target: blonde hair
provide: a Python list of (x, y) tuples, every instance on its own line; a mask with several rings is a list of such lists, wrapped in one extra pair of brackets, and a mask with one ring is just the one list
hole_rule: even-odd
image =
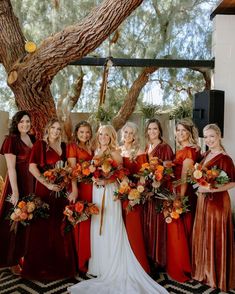
[[(198, 145), (198, 131), (193, 122), (189, 119), (182, 119), (178, 121), (177, 122), (175, 127), (175, 131), (177, 131), (177, 127), (180, 125), (181, 125), (188, 131), (189, 135), (189, 143), (193, 145)], [(179, 146), (180, 144), (177, 139), (177, 135), (176, 137), (176, 141)]]
[(110, 139), (110, 141), (108, 145), (108, 151), (113, 152), (111, 151), (116, 151), (118, 147), (117, 138), (117, 134), (113, 126), (111, 125), (104, 125), (100, 126), (96, 134), (95, 139), (95, 147), (96, 149), (100, 149), (101, 147), (99, 140), (99, 135), (102, 130), (106, 131)]
[(56, 118), (52, 118), (47, 124), (44, 130), (44, 134), (43, 139), (47, 144), (48, 146), (50, 145), (49, 138), (49, 131), (53, 124), (55, 123), (59, 123), (61, 127), (61, 133), (58, 139), (58, 145), (60, 146), (62, 138), (62, 129), (61, 122)]
[(222, 146), (221, 137), (221, 131), (218, 125), (216, 124), (210, 124), (206, 125), (203, 129), (203, 135), (205, 131), (210, 130), (214, 130), (217, 135), (218, 135), (220, 139), (219, 138), (220, 146), (223, 150), (224, 151), (226, 151), (223, 145)]
[(134, 139), (132, 143), (133, 148), (137, 153), (140, 147), (140, 143), (138, 131), (138, 127), (137, 124), (136, 124), (132, 122), (126, 122), (126, 124), (122, 127), (121, 132), (121, 142), (125, 143), (124, 142), (124, 133), (126, 128), (128, 127), (132, 129), (133, 131), (133, 135)]

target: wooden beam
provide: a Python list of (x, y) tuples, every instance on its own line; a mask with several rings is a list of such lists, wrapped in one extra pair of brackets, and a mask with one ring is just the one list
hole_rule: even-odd
[(211, 21), (217, 14), (230, 15), (234, 15), (235, 13), (235, 0), (222, 0), (214, 10), (211, 14), (210, 17)]
[(195, 60), (173, 59), (134, 59), (114, 58), (110, 57), (110, 58), (85, 57), (81, 59), (70, 63), (70, 65), (96, 66), (104, 66), (107, 62), (107, 61), (111, 60), (113, 66), (130, 67), (147, 67), (156, 66), (162, 68), (190, 68), (213, 69), (214, 67), (214, 61), (213, 59), (209, 60)]

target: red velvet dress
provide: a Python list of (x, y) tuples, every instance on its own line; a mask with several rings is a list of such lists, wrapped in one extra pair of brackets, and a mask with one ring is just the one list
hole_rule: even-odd
[[(129, 241), (132, 249), (137, 259), (145, 271), (148, 273), (150, 272), (149, 264), (148, 263), (145, 245), (143, 231), (143, 207), (140, 205), (136, 205), (129, 213), (123, 212), (123, 216)], [(128, 157), (123, 157), (123, 166), (128, 169), (131, 175), (137, 173), (141, 167), (142, 163), (147, 161), (146, 154), (137, 156), (132, 162)], [(124, 201), (123, 205), (124, 209), (126, 207), (126, 203)]]
[[(234, 242), (232, 217), (230, 196), (227, 191), (222, 192), (210, 193), (206, 195), (204, 194), (198, 196), (198, 200), (194, 226), (193, 231), (192, 273), (193, 278), (214, 288), (220, 288), (224, 293), (231, 289), (235, 289), (235, 246)], [(209, 168), (216, 166), (226, 172), (231, 182), (235, 182), (235, 168), (232, 160), (227, 154), (219, 154), (204, 165)]]
[[(165, 267), (166, 261), (166, 224), (162, 213), (156, 213), (156, 206), (159, 200), (155, 199), (147, 202), (144, 208), (144, 234), (147, 247), (147, 253), (152, 262), (156, 265), (161, 267)], [(163, 142), (157, 145), (152, 151), (149, 155), (149, 157), (157, 157), (163, 161), (169, 161), (173, 160), (173, 156), (174, 156), (173, 152), (171, 148), (168, 144)], [(148, 151), (148, 145), (146, 149)]]
[[(0, 234), (1, 238), (0, 247), (0, 267), (10, 266), (19, 264), (20, 258), (23, 257), (25, 249), (25, 237), (26, 231), (24, 226), (19, 225), (16, 233), (10, 230), (10, 221), (6, 219), (10, 212), (13, 207), (11, 203), (6, 200), (7, 196), (12, 194), (11, 186), (8, 175), (7, 175), (5, 180), (5, 184), (2, 196), (0, 200)], [(7, 154), (11, 154), (16, 155), (16, 165), (17, 181), (19, 192), (19, 199), (32, 193), (34, 189), (34, 179), (29, 170), (29, 161), (31, 150), (20, 138), (19, 136), (15, 135), (10, 135), (5, 138), (0, 152), (2, 155)], [(34, 138), (32, 136), (31, 140), (34, 142)]]
[[(173, 220), (171, 224), (167, 224), (167, 261), (166, 270), (170, 277), (175, 280), (179, 282), (185, 282), (191, 278), (191, 247), (192, 233), (194, 214), (196, 206), (197, 197), (194, 192), (192, 186), (188, 183), (185, 196), (189, 196), (190, 211), (185, 214), (181, 215), (179, 219)], [(196, 148), (190, 147), (184, 147), (184, 148), (176, 152), (176, 157), (174, 161), (175, 167), (174, 171), (176, 180), (180, 180), (184, 159), (192, 159), (194, 163), (199, 160), (200, 152)], [(180, 186), (178, 186), (177, 191), (180, 195)]]
[[(87, 272), (88, 266), (88, 262), (91, 255), (90, 240), (90, 226), (91, 220), (89, 219), (80, 223), (74, 228), (74, 232), (78, 262), (78, 266), (79, 270), (83, 272)], [(85, 161), (89, 161), (94, 157), (85, 150), (79, 147), (74, 143), (67, 145), (67, 158), (76, 158), (77, 162)], [(92, 184), (82, 183), (78, 183), (78, 200), (89, 201), (87, 202), (92, 202)]]
[[(45, 202), (49, 204), (49, 218), (45, 219), (41, 218), (30, 224), (29, 229), (29, 235), (27, 245), (27, 250), (24, 259), (22, 275), (25, 278), (29, 279), (46, 281), (60, 279), (75, 276), (76, 268), (74, 239), (72, 232), (65, 233), (61, 231), (61, 226), (63, 218), (63, 211), (68, 202), (68, 200), (62, 196), (56, 197), (55, 192), (49, 190), (39, 182), (36, 182), (35, 194), (40, 197)], [(52, 148), (48, 149), (44, 141), (38, 141), (34, 144), (31, 155), (30, 163), (36, 163), (41, 172), (53, 168), (56, 162), (61, 160), (65, 161), (66, 151), (65, 143), (61, 145), (63, 152), (61, 156), (56, 153)]]

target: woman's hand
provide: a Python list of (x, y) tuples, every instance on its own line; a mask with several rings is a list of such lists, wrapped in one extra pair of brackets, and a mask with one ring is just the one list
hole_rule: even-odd
[(62, 190), (62, 187), (58, 185), (50, 183), (46, 184), (47, 189), (51, 190), (52, 191), (58, 192)]
[(69, 202), (74, 203), (75, 203), (78, 196), (78, 194), (77, 193), (72, 191), (68, 196), (68, 198)]
[(11, 197), (10, 198), (10, 202), (15, 206), (16, 206), (19, 200), (19, 194), (15, 193), (12, 193)]
[(94, 181), (95, 185), (100, 186), (105, 186), (106, 182), (105, 180), (97, 179)]
[(215, 192), (216, 189), (212, 189), (208, 186), (203, 186), (199, 185), (197, 192), (200, 193), (211, 193)]

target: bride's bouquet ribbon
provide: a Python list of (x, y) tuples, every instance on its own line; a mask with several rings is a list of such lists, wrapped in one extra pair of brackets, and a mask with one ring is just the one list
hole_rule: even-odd
[(103, 234), (102, 233), (102, 229), (104, 216), (105, 200), (105, 188), (104, 186), (104, 190), (102, 198), (101, 210), (100, 223), (99, 235)]

